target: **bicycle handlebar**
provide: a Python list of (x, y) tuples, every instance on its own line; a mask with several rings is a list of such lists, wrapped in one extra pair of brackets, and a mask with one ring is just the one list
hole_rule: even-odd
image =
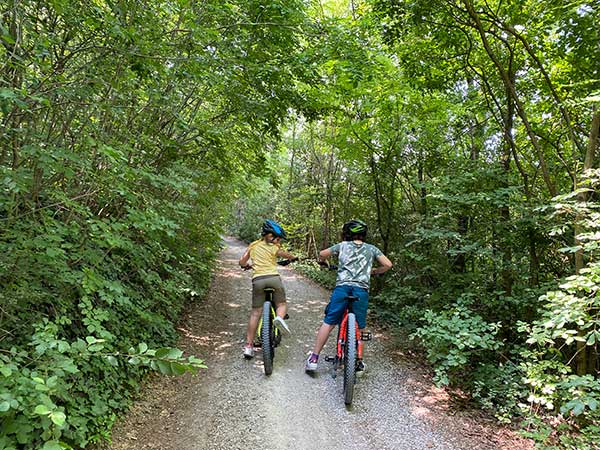
[(338, 266), (330, 264), (324, 261), (317, 261), (319, 265), (320, 266), (329, 270), (337, 270), (338, 268)]
[[(293, 262), (295, 262), (299, 260), (300, 259), (296, 257), (296, 258), (278, 261), (277, 260), (277, 265), (286, 266)], [(245, 271), (252, 269), (254, 267), (250, 264), (246, 264), (245, 266), (241, 266), (241, 268)]]
[(299, 258), (295, 257), (297, 258), (282, 260), (283, 261), (278, 261), (277, 264), (282, 266), (286, 266), (293, 262), (295, 262), (299, 260)]

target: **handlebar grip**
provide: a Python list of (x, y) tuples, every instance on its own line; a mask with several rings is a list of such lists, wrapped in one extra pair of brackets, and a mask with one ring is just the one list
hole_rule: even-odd
[(338, 268), (338, 266), (329, 264), (326, 262), (322, 261), (318, 261), (318, 263), (321, 267), (326, 268), (330, 270), (337, 270)]
[(278, 260), (277, 264), (282, 266), (286, 266), (293, 262), (295, 262), (299, 260), (299, 258), (295, 257), (295, 258), (279, 261)]

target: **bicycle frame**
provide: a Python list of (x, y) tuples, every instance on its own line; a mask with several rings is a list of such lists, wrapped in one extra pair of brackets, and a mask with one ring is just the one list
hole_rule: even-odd
[[(344, 348), (346, 344), (347, 338), (346, 336), (348, 331), (348, 318), (349, 312), (346, 308), (342, 321), (338, 327), (338, 335), (336, 351), (336, 356), (340, 362), (343, 360), (344, 352)], [(355, 331), (357, 347), (357, 355), (358, 359), (362, 359), (363, 349), (363, 341), (358, 327), (356, 327)]]
[[(270, 321), (271, 327), (273, 321), (276, 317), (275, 304), (272, 296), (273, 292), (268, 290), (273, 288), (265, 288), (265, 301), (270, 303)], [(256, 340), (259, 345), (262, 344), (262, 330), (263, 318), (261, 315), (257, 329), (256, 336)], [(272, 326), (274, 338), (275, 347), (278, 346), (281, 340), (281, 333), (278, 328)]]
[(257, 328), (257, 337), (262, 349), (265, 375), (271, 375), (273, 368), (273, 361), (275, 354), (275, 348), (281, 343), (281, 335), (280, 330), (273, 326), (273, 322), (276, 316), (273, 294), (275, 292), (273, 288), (268, 287), (264, 289), (265, 295), (265, 300), (263, 304), (263, 312)]

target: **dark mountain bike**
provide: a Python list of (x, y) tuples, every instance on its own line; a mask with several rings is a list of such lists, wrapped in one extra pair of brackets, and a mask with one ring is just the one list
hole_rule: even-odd
[[(274, 295), (275, 289), (268, 287), (264, 289), (265, 296), (262, 313), (257, 329), (256, 342), (256, 346), (261, 347), (263, 356), (263, 360), (265, 375), (271, 375), (273, 370), (273, 362), (275, 354), (275, 349), (281, 342), (282, 334), (280, 330), (274, 326), (274, 321), (276, 317), (276, 305), (274, 299)], [(298, 260), (297, 258), (292, 260), (284, 260), (276, 262), (278, 265), (285, 266)], [(246, 265), (243, 270), (250, 270), (252, 265)], [(284, 320), (288, 319), (290, 315), (286, 314)]]

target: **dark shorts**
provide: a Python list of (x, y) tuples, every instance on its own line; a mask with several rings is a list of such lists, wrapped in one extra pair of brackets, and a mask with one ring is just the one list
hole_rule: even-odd
[(353, 311), (355, 314), (359, 329), (366, 328), (366, 317), (368, 305), (368, 299), (369, 295), (368, 290), (356, 286), (348, 285), (340, 285), (335, 287), (331, 295), (329, 303), (325, 309), (325, 314), (324, 323), (331, 325), (337, 325), (341, 322), (346, 305), (345, 298), (350, 295), (358, 297), (358, 300), (353, 303)]
[(265, 297), (264, 289), (268, 287), (275, 289), (274, 296), (274, 300), (277, 306), (278, 305), (286, 302), (285, 292), (280, 275), (264, 275), (252, 279), (252, 308), (262, 308)]

